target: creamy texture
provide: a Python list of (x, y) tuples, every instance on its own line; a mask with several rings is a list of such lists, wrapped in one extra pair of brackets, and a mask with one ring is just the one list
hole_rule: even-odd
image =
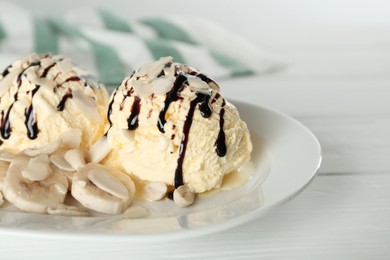
[(16, 61), (4, 70), (0, 76), (0, 150), (19, 152), (24, 150), (41, 148), (61, 138), (62, 134), (70, 130), (80, 129), (82, 134), (81, 148), (87, 149), (104, 134), (107, 123), (105, 116), (108, 98), (105, 87), (93, 81), (91, 77), (73, 65), (71, 61), (61, 56), (43, 55), (37, 55), (33, 54), (25, 59)]
[(184, 184), (193, 192), (200, 193), (220, 186), (224, 175), (236, 169), (249, 160), (252, 147), (248, 130), (246, 124), (240, 118), (237, 109), (224, 99), (219, 91), (218, 85), (211, 79), (194, 69), (181, 64), (172, 63), (172, 58), (166, 57), (156, 62), (145, 65), (123, 81), (121, 85), (112, 94), (108, 109), (108, 117), (110, 128), (106, 134), (111, 151), (102, 163), (116, 167), (147, 181), (161, 181), (176, 188)]

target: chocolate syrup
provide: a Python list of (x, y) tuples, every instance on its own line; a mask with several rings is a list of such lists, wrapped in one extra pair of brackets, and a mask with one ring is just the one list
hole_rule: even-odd
[[(34, 109), (32, 103), (31, 103), (29, 107), (25, 109), (25, 124), (27, 131), (27, 135), (29, 139), (36, 139), (39, 131), (37, 121), (35, 117)], [(51, 69), (57, 64), (55, 63), (54, 63), (49, 66), (45, 68), (40, 77), (41, 78), (46, 78), (48, 74)], [(32, 99), (41, 86), (36, 84), (36, 88), (31, 91), (31, 97)], [(64, 109), (62, 108), (61, 112)]]
[(211, 104), (215, 103), (220, 97), (220, 94), (217, 92), (211, 102)]
[(157, 124), (157, 126), (160, 132), (165, 133), (164, 128), (164, 126), (166, 122), (165, 116), (170, 104), (175, 101), (179, 100), (179, 92), (181, 91), (184, 84), (187, 80), (187, 77), (184, 75), (179, 75), (176, 79), (172, 88), (169, 92), (166, 93), (166, 98), (164, 102), (164, 107), (162, 111), (160, 112), (159, 117)]
[(11, 127), (10, 123), (9, 118), (10, 113), (14, 104), (14, 102), (8, 109), (4, 117), (4, 111), (2, 111), (2, 115), (1, 126), (0, 130), (2, 138), (4, 139), (8, 139), (10, 137), (11, 131)]
[(162, 71), (157, 75), (157, 79), (158, 78), (162, 76), (165, 76), (165, 74), (164, 70), (160, 70)]
[(41, 76), (39, 77), (41, 78), (45, 78), (48, 74), (51, 69), (57, 64), (55, 63), (52, 64), (44, 69), (44, 70)]
[(200, 78), (200, 79), (208, 84), (212, 83), (216, 84), (215, 81), (205, 75), (201, 73), (200, 73), (195, 76), (199, 78)]
[(138, 117), (140, 112), (141, 104), (140, 105), (141, 99), (137, 96), (135, 96), (134, 99), (131, 110), (131, 113), (128, 119), (127, 118), (128, 126), (128, 130), (134, 130), (138, 127), (139, 123), (138, 121), (139, 121)]
[(36, 139), (38, 135), (38, 129), (37, 122), (34, 115), (34, 110), (32, 105), (29, 106), (29, 107), (25, 109), (25, 123), (27, 131), (27, 135), (29, 139)]
[(4, 69), (4, 70), (1, 74), (3, 78), (8, 75), (10, 71), (9, 70), (12, 66), (13, 65), (9, 65), (8, 67)]
[[(39, 130), (38, 129), (37, 121), (35, 117), (34, 110), (32, 103), (31, 103), (29, 107), (25, 109), (25, 124), (27, 131), (27, 135), (29, 139), (33, 139), (32, 140), (37, 138)], [(33, 98), (33, 97), (39, 89), (40, 87), (40, 85), (36, 85), (36, 86), (31, 92), (31, 98)]]
[(107, 118), (109, 122), (111, 128), (112, 125), (112, 122), (110, 118), (110, 116), (112, 112), (112, 108), (115, 98), (116, 95), (118, 91), (118, 89), (116, 89), (113, 95), (111, 102), (109, 104), (107, 114)]
[(221, 106), (221, 109), (219, 115), (219, 127), (220, 127), (217, 139), (215, 143), (216, 151), (217, 155), (220, 157), (222, 157), (226, 155), (227, 150), (225, 138), (225, 133), (223, 129), (224, 127), (224, 119), (225, 107), (226, 103), (224, 99)]
[(211, 95), (204, 95), (204, 98), (202, 102), (200, 103), (199, 108), (201, 115), (205, 118), (209, 118), (211, 116), (212, 112), (211, 108), (209, 104), (209, 102)]
[[(41, 65), (40, 61), (39, 61), (31, 63), (27, 68), (26, 68), (21, 72), (18, 74), (17, 79), (16, 78), (18, 84), (17, 87), (16, 93), (14, 95), (14, 100), (13, 102), (7, 110), (4, 117), (4, 111), (2, 111), (2, 117), (0, 129), (1, 135), (4, 139), (8, 139), (10, 137), (11, 133), (11, 126), (9, 118), (10, 114), (11, 111), (15, 103), (18, 99), (18, 92), (22, 82), (21, 78), (25, 71), (29, 68), (35, 66), (39, 66)], [(9, 73), (5, 73), (6, 75)]]
[(62, 83), (60, 84), (62, 85), (68, 82), (78, 81), (82, 80), (77, 76), (72, 76), (74, 77), (71, 77), (67, 79)]
[(70, 98), (73, 98), (73, 95), (70, 89), (69, 92), (63, 96), (61, 100), (57, 106), (57, 111), (62, 111), (64, 110), (66, 101)]
[(176, 189), (180, 186), (184, 184), (183, 179), (183, 164), (186, 152), (187, 144), (188, 144), (189, 136), (190, 129), (192, 125), (194, 112), (196, 107), (199, 103), (202, 103), (209, 99), (209, 95), (206, 95), (201, 93), (197, 93), (196, 98), (191, 101), (190, 103), (190, 107), (187, 114), (186, 119), (184, 123), (183, 129), (182, 138), (179, 149), (179, 156), (177, 162), (177, 167), (175, 172), (175, 176), (174, 183)]

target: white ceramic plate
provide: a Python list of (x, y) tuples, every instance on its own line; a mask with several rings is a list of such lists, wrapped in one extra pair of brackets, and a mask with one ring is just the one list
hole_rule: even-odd
[[(75, 217), (41, 215), (24, 213), (11, 208), (4, 207), (0, 209), (0, 232), (12, 235), (53, 238), (61, 238), (98, 240), (125, 240), (137, 242), (144, 241), (164, 241), (207, 234), (236, 226), (257, 218), (271, 209), (292, 198), (305, 188), (315, 175), (321, 162), (321, 151), (319, 143), (316, 138), (307, 128), (297, 121), (286, 115), (269, 109), (240, 102), (233, 102), (237, 107), (242, 117), (247, 123), (251, 132), (254, 145), (252, 160), (255, 167), (253, 176), (242, 186), (232, 190), (222, 191), (212, 196), (199, 198), (193, 206), (184, 209), (176, 207), (170, 200), (151, 203), (142, 203), (132, 209), (135, 211), (139, 210), (139, 217), (134, 218), (134, 214), (114, 216)], [(145, 217), (140, 206), (147, 208), (150, 215)]]

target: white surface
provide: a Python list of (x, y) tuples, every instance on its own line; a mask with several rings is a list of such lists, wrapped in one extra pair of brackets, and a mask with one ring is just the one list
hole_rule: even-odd
[[(160, 243), (145, 245), (122, 243), (92, 243), (76, 241), (63, 242), (35, 239), (23, 239), (4, 236), (0, 238), (1, 259), (39, 258), (44, 259), (130, 259), (246, 259), (389, 259), (390, 223), (390, 133), (390, 21), (388, 1), (315, 1), (309, 0), (287, 1), (222, 1), (198, 0), (192, 9), (184, 8), (189, 4), (178, 1), (168, 1), (151, 11), (144, 6), (152, 6), (151, 1), (143, 1), (144, 5), (140, 3), (128, 3), (128, 8), (117, 8), (130, 15), (134, 11), (145, 13), (161, 10), (193, 11), (208, 17), (212, 17), (262, 46), (279, 54), (289, 60), (289, 68), (281, 73), (259, 77), (238, 79), (220, 82), (227, 96), (278, 109), (290, 114), (308, 126), (318, 137), (323, 147), (323, 166), (312, 184), (298, 197), (267, 215), (248, 224), (219, 233), (176, 243)], [(56, 10), (74, 7), (77, 0), (59, 2), (55, 5), (44, 7), (48, 0), (39, 3), (17, 0), (37, 11), (41, 8)], [(115, 6), (118, 1), (111, 0), (104, 4)], [(207, 2), (213, 3), (209, 9), (201, 5)], [(229, 17), (238, 10), (239, 16)]]
[(240, 102), (235, 102), (242, 117), (247, 123), (252, 135), (253, 149), (250, 165), (239, 174), (249, 177), (242, 186), (234, 188), (229, 187), (212, 196), (198, 197), (196, 201), (191, 207), (183, 208), (178, 207), (168, 199), (157, 202), (149, 202), (141, 200), (135, 201), (129, 210), (146, 210), (148, 214), (138, 217), (126, 213), (118, 216), (104, 216), (78, 217), (56, 216), (23, 213), (13, 207), (3, 206), (0, 210), (0, 235), (17, 235), (22, 237), (95, 241), (139, 242), (150, 243), (150, 241), (157, 243), (169, 241), (178, 241), (195, 237), (203, 236), (248, 222), (265, 214), (291, 199), (301, 192), (313, 179), (320, 165), (321, 159), (321, 149), (317, 139), (307, 128), (297, 121), (286, 115), (264, 108)]

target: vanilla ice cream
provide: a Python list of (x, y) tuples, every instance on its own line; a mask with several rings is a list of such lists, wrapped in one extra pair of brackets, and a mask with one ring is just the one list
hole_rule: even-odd
[(220, 92), (218, 85), (212, 80), (198, 71), (185, 65), (173, 63), (171, 57), (165, 57), (156, 62), (144, 65), (123, 81), (121, 85), (113, 92), (108, 108), (108, 119), (110, 126), (106, 136), (111, 150), (103, 163), (120, 169), (143, 180), (153, 182), (163, 182), (176, 188), (185, 185), (191, 192), (200, 193), (220, 186), (224, 175), (233, 171), (249, 160), (252, 146), (248, 129), (245, 123), (241, 120), (238, 112), (234, 106), (224, 99)]
[(88, 149), (90, 145), (96, 142), (105, 132), (107, 124), (106, 112), (108, 97), (105, 87), (97, 83), (93, 79), (80, 69), (74, 66), (69, 59), (59, 56), (33, 54), (25, 59), (16, 61), (5, 69), (0, 76), (0, 150), (19, 152), (28, 149), (40, 149), (61, 138), (62, 134), (68, 131), (79, 131), (81, 135), (81, 148)]

